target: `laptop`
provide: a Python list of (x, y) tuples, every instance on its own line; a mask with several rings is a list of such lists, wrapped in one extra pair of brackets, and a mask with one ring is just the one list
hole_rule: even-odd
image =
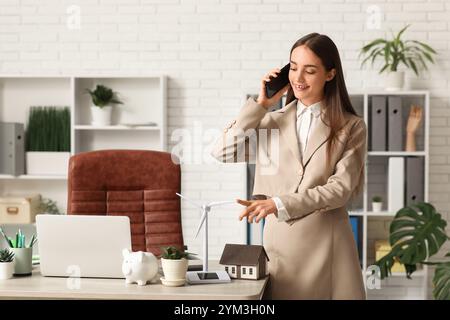
[(100, 278), (125, 278), (122, 272), (122, 250), (126, 248), (131, 250), (131, 240), (130, 219), (125, 216), (93, 216), (71, 215), (56, 215), (42, 214), (36, 216), (36, 223), (39, 253), (40, 257), (40, 271), (43, 276)]

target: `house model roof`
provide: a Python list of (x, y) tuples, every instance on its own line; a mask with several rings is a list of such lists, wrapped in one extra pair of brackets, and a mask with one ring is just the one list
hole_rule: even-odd
[(220, 264), (225, 265), (257, 265), (262, 254), (269, 260), (263, 246), (259, 245), (250, 245), (230, 244), (226, 244), (224, 249), (220, 260)]

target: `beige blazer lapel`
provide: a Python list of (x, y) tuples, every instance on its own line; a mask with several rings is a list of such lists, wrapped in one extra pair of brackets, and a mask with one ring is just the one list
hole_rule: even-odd
[(280, 130), (280, 135), (289, 148), (297, 162), (302, 166), (302, 162), (300, 154), (298, 138), (297, 139), (296, 116), (296, 108), (297, 100), (295, 100), (290, 103), (281, 109), (274, 112), (270, 113), (272, 117), (277, 124)]
[(304, 168), (307, 166), (312, 156), (328, 139), (327, 139), (330, 133), (330, 127), (323, 122), (322, 117), (324, 115), (323, 111), (322, 111), (318, 122), (313, 132), (310, 133), (309, 141), (308, 141), (305, 152), (302, 160)]

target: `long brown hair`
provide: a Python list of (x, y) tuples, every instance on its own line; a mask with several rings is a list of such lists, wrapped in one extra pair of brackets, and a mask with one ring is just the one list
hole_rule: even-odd
[[(336, 73), (332, 80), (326, 82), (324, 89), (324, 102), (326, 110), (324, 121), (330, 128), (326, 149), (327, 153), (327, 166), (331, 161), (331, 154), (336, 144), (340, 132), (345, 125), (344, 113), (349, 113), (358, 116), (351, 103), (346, 87), (339, 53), (337, 48), (333, 41), (328, 36), (317, 33), (310, 33), (296, 41), (292, 47), (290, 53), (290, 58), (294, 49), (300, 46), (305, 45), (319, 57), (326, 71), (330, 71), (334, 68)], [(289, 87), (287, 94), (286, 105), (296, 99), (292, 87)], [(364, 176), (363, 177), (364, 169), (360, 178), (360, 182), (355, 192), (357, 195), (362, 187)]]

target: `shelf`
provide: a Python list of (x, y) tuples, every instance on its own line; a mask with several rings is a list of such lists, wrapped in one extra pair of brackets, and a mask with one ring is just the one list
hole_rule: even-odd
[(426, 156), (426, 152), (424, 151), (409, 152), (403, 151), (369, 151), (367, 152), (368, 156)]
[(18, 176), (8, 175), (0, 175), (0, 180), (17, 180), (15, 179), (24, 180), (67, 180), (67, 176), (51, 175), (22, 175)]
[(385, 211), (376, 212), (370, 211), (365, 212), (359, 211), (350, 211), (347, 213), (351, 216), (359, 216), (378, 217), (393, 217), (397, 214), (396, 213)]
[(130, 126), (122, 125), (102, 126), (82, 125), (76, 125), (74, 130), (132, 130), (153, 131), (159, 131), (161, 127), (157, 126)]
[[(388, 278), (384, 278), (387, 279), (390, 277), (404, 277), (406, 280), (406, 273), (402, 272), (393, 272)], [(411, 276), (412, 277), (423, 277), (425, 274), (424, 270), (422, 269), (414, 272)], [(371, 274), (370, 272), (366, 270), (365, 272), (366, 276), (372, 275)]]
[(352, 90), (351, 88), (349, 89), (350, 95), (366, 95), (370, 96), (375, 95), (389, 95), (394, 96), (392, 95), (413, 96), (424, 96), (429, 94), (429, 91), (425, 90), (404, 90), (392, 91), (386, 90), (382, 88), (371, 88), (363, 90)]
[(364, 214), (371, 217), (394, 217), (396, 214), (396, 212), (383, 211), (377, 212), (369, 211)]

